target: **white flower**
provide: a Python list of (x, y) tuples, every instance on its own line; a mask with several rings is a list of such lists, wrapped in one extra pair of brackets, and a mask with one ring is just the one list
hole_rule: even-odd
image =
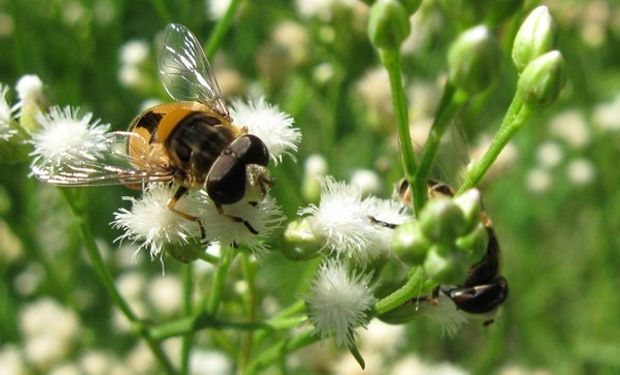
[(148, 296), (150, 302), (157, 310), (157, 311), (166, 316), (171, 316), (176, 312), (180, 311), (182, 304), (183, 287), (178, 277), (170, 276), (164, 277), (156, 277), (149, 283)]
[(8, 93), (9, 89), (6, 85), (0, 84), (0, 140), (7, 140), (11, 138), (16, 132), (11, 126), (10, 124), (13, 120), (14, 116), (14, 111), (8, 103), (6, 97)]
[(597, 127), (603, 131), (616, 131), (620, 130), (620, 92), (614, 99), (609, 102), (599, 104), (595, 107), (593, 111), (592, 118)]
[(354, 341), (354, 329), (360, 326), (365, 326), (369, 317), (368, 312), (376, 301), (372, 289), (369, 285), (371, 278), (370, 274), (358, 274), (354, 272), (349, 272), (343, 262), (333, 259), (329, 259), (321, 265), (311, 286), (309, 295), (305, 297), (309, 309), (308, 316), (323, 339), (329, 336), (334, 336), (338, 345), (352, 346)]
[(526, 180), (526, 186), (531, 192), (536, 193), (543, 193), (549, 189), (552, 183), (552, 178), (550, 174), (547, 170), (540, 168), (534, 168), (527, 173)]
[(379, 227), (371, 222), (369, 217), (371, 214), (367, 205), (363, 204), (359, 187), (339, 182), (328, 176), (321, 179), (321, 198), (318, 206), (313, 204), (299, 211), (299, 215), (308, 215), (307, 219), (311, 229), (316, 236), (324, 239), (326, 248), (337, 255), (344, 255), (363, 263), (370, 257), (365, 248), (378, 234)]
[(568, 145), (576, 149), (580, 149), (588, 145), (590, 141), (590, 129), (582, 113), (578, 110), (568, 110), (557, 115), (550, 121), (549, 128), (551, 134), (558, 138), (563, 140), (568, 143)]
[(18, 81), (16, 85), (16, 90), (19, 98), (22, 103), (33, 102), (37, 102), (41, 100), (43, 93), (43, 84), (40, 78), (36, 75), (23, 75)]
[(372, 170), (362, 169), (357, 169), (352, 175), (351, 180), (351, 184), (359, 187), (364, 197), (370, 194), (376, 194), (382, 191), (382, 183), (377, 173)]
[(191, 352), (190, 367), (190, 375), (197, 375), (206, 374), (215, 375), (227, 375), (232, 373), (233, 364), (229, 357), (222, 352), (201, 350), (196, 349)]
[(468, 321), (465, 313), (457, 307), (449, 297), (440, 292), (437, 303), (421, 303), (419, 311), (442, 328), (442, 335), (447, 334), (453, 339), (460, 329), (462, 325)]
[(378, 222), (374, 227), (377, 233), (371, 240), (367, 248), (367, 252), (371, 258), (386, 254), (390, 251), (394, 233), (393, 229), (385, 225), (398, 226), (412, 219), (412, 216), (402, 210), (403, 204), (401, 201), (393, 199), (381, 199), (374, 197), (369, 197), (362, 201), (370, 217)]
[[(138, 199), (131, 197), (124, 197), (123, 199), (130, 201), (132, 206), (130, 210), (123, 208), (114, 213), (115, 219), (112, 223), (113, 227), (121, 229), (126, 231), (117, 240), (127, 239), (140, 244), (138, 249), (148, 248), (152, 259), (158, 258), (162, 260), (164, 247), (169, 244), (188, 244), (192, 238), (197, 238), (199, 233), (199, 226), (195, 222), (185, 219), (171, 210), (167, 206), (168, 200), (174, 195), (176, 187), (163, 184), (151, 184), (145, 189), (142, 197)], [(190, 207), (195, 207), (201, 203), (197, 200), (193, 199), (191, 194), (185, 196), (177, 202), (176, 209), (191, 215), (195, 213)]]
[(200, 216), (205, 224), (206, 234), (209, 241), (216, 241), (225, 246), (244, 245), (259, 255), (267, 251), (267, 246), (264, 242), (281, 223), (284, 219), (282, 212), (275, 199), (269, 195), (265, 197), (254, 206), (244, 200), (234, 204), (223, 206), (224, 213), (244, 220), (259, 233), (253, 234), (243, 222), (236, 222), (219, 213), (213, 203), (208, 197), (205, 191), (198, 191), (198, 196), (202, 201), (204, 208)]
[(567, 172), (569, 179), (573, 184), (578, 185), (585, 185), (593, 181), (596, 175), (596, 169), (593, 163), (589, 160), (585, 158), (579, 158), (570, 162), (567, 168)]
[(7, 345), (6, 344), (1, 347), (0, 354), (0, 367), (5, 374), (10, 375), (26, 375), (31, 374), (27, 367), (24, 359), (22, 354), (19, 349), (15, 346), (11, 344)]
[(34, 150), (31, 154), (34, 158), (34, 164), (43, 161), (49, 161), (57, 165), (70, 158), (93, 160), (106, 148), (104, 135), (109, 128), (109, 124), (100, 124), (99, 119), (91, 122), (93, 114), (89, 113), (78, 119), (78, 109), (69, 107), (62, 108), (52, 107), (48, 114), (37, 114), (37, 121), (41, 124), (41, 129), (33, 134), (31, 142), (34, 146)]
[(149, 45), (145, 41), (141, 40), (133, 40), (127, 42), (121, 46), (120, 53), (120, 60), (122, 64), (133, 65), (138, 65), (142, 63), (147, 60), (149, 53)]
[(230, 5), (231, 0), (205, 0), (207, 11), (207, 18), (211, 20), (219, 20), (225, 13)]
[(547, 141), (540, 146), (537, 151), (537, 159), (541, 165), (548, 168), (552, 168), (558, 165), (562, 161), (563, 155), (563, 151), (561, 146), (556, 142), (551, 141)]
[(292, 153), (297, 151), (298, 144), (301, 140), (301, 134), (299, 129), (293, 127), (293, 118), (287, 114), (279, 111), (278, 107), (270, 105), (266, 102), (264, 98), (259, 99), (249, 103), (245, 103), (239, 100), (234, 101), (231, 106), (231, 116), (236, 126), (242, 127), (246, 127), (249, 133), (257, 136), (264, 142), (270, 154), (271, 158), (276, 164), (282, 161), (284, 154), (293, 157)]

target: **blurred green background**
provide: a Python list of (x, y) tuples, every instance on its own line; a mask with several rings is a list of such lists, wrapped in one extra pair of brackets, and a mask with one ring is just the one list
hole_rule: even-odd
[[(424, 319), (408, 324), (405, 337), (383, 360), (385, 374), (397, 360), (411, 354), (429, 363), (450, 362), (468, 373), (491, 373), (620, 374), (620, 189), (620, 171), (615, 164), (620, 156), (620, 1), (527, 1), (522, 10), (495, 29), (505, 52), (503, 76), (492, 89), (471, 101), (455, 120), (464, 141), (456, 152), (452, 146), (442, 154), (438, 177), (456, 183), (459, 170), (498, 126), (514, 92), (516, 74), (510, 59), (510, 45), (521, 20), (536, 4), (547, 3), (558, 25), (559, 47), (567, 61), (568, 83), (559, 101), (549, 108), (535, 113), (481, 186), (487, 210), (494, 223), (503, 252), (503, 273), (510, 283), (510, 296), (495, 324), (485, 329), (478, 323), (469, 324), (453, 339), (441, 336), (441, 330)], [(367, 5), (351, 0), (243, 2), (212, 64), (225, 96), (255, 97), (261, 95), (293, 116), (304, 137), (295, 164), (289, 160), (274, 169), (274, 193), (289, 218), (309, 202), (302, 194), (303, 161), (317, 152), (327, 160), (328, 173), (347, 181), (361, 168), (375, 171), (383, 185), (373, 193), (387, 198), (401, 174), (387, 78), (366, 36)], [(125, 129), (147, 100), (167, 100), (156, 73), (155, 38), (168, 22), (182, 22), (204, 42), (214, 27), (222, 1), (36, 0), (0, 0), (0, 82), (13, 86), (23, 74), (38, 74), (44, 85), (49, 104), (77, 106), (119, 129)], [(135, 339), (124, 329), (84, 255), (75, 222), (55, 187), (44, 186), (28, 177), (28, 164), (2, 163), (0, 173), (0, 361), (33, 361), (27, 344), (32, 330), (24, 322), (26, 311), (47, 296), (57, 301), (80, 320), (77, 336), (60, 359), (37, 362), (26, 373), (48, 373), (62, 365), (85, 362), (85, 353), (102, 353), (126, 364), (125, 373), (151, 373), (157, 370), (131, 365), (136, 349)], [(412, 19), (412, 34), (403, 47), (404, 73), (414, 137), (421, 144), (439, 97), (448, 44), (473, 21), (464, 14), (448, 14), (437, 1), (427, 0)], [(132, 262), (133, 247), (112, 242), (120, 233), (108, 227), (114, 210), (128, 204), (120, 198), (133, 193), (122, 187), (85, 189), (93, 229), (120, 284), (136, 276), (135, 302), (145, 316), (155, 319), (178, 316), (175, 306), (161, 306), (160, 298), (175, 300), (179, 265), (169, 258), (163, 278), (159, 265), (141, 254)], [(301, 277), (307, 264), (288, 261), (276, 251), (261, 263), (258, 279), (262, 295), (283, 304), (297, 296), (308, 276)], [(297, 373), (335, 373), (340, 356), (332, 353), (324, 364), (317, 353), (315, 363), (305, 363)], [(202, 339), (228, 356), (233, 350), (225, 336)]]

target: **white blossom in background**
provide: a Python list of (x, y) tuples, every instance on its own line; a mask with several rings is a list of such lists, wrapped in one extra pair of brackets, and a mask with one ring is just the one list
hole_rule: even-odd
[(230, 107), (232, 120), (234, 124), (239, 127), (246, 127), (249, 133), (257, 136), (264, 142), (274, 163), (279, 164), (286, 154), (294, 159), (293, 153), (297, 151), (298, 145), (301, 140), (301, 134), (298, 128), (293, 127), (294, 119), (289, 115), (280, 111), (277, 106), (273, 106), (267, 103), (263, 97), (248, 103), (239, 100), (235, 100)]
[(546, 169), (540, 168), (532, 168), (528, 173), (526, 177), (526, 186), (528, 190), (534, 193), (543, 193), (547, 191), (551, 187), (552, 181), (552, 177), (550, 173)]
[(207, 18), (214, 21), (218, 20), (223, 17), (231, 2), (231, 0), (206, 0), (205, 3), (207, 11)]
[(220, 214), (213, 203), (208, 197), (205, 191), (201, 190), (197, 194), (202, 203), (202, 212), (200, 216), (203, 221), (209, 241), (215, 241), (221, 245), (228, 246), (244, 245), (259, 256), (265, 253), (268, 248), (265, 241), (271, 234), (284, 220), (283, 214), (275, 199), (268, 195), (255, 206), (244, 200), (234, 204), (223, 206), (224, 213), (245, 219), (258, 234), (253, 233), (242, 223), (233, 221)]
[(214, 375), (228, 375), (232, 373), (233, 368), (233, 364), (230, 358), (224, 353), (219, 351), (194, 349), (191, 353), (190, 362), (190, 375), (201, 375), (205, 374)]
[(168, 275), (164, 277), (156, 277), (150, 282), (149, 282), (147, 294), (149, 301), (156, 309), (160, 314), (167, 316), (171, 316), (180, 310), (182, 305), (183, 288), (179, 279), (179, 278), (173, 275)]
[[(514, 166), (518, 158), (518, 150), (512, 143), (508, 143), (501, 152), (487, 173), (485, 179), (496, 178)], [(470, 168), (473, 164), (475, 162), (481, 159), (491, 143), (493, 136), (489, 134), (482, 134), (476, 141), (475, 145), (468, 151), (470, 162), (466, 168)]]
[(397, 325), (384, 323), (378, 319), (373, 319), (368, 325), (366, 330), (362, 331), (360, 334), (359, 348), (362, 353), (369, 352), (378, 353), (384, 355), (390, 355), (398, 352), (405, 342), (405, 333), (406, 329), (405, 325)]
[(23, 310), (20, 317), (19, 325), (24, 338), (24, 352), (28, 361), (37, 368), (44, 371), (48, 370), (57, 364), (71, 352), (79, 336), (81, 329), (78, 317), (73, 311), (66, 309), (55, 301), (49, 298), (43, 298), (27, 305)]
[(148, 43), (142, 40), (133, 40), (129, 41), (122, 45), (119, 54), (119, 59), (122, 64), (133, 65), (138, 65), (143, 63), (148, 60), (150, 49)]
[(3, 372), (3, 374), (10, 375), (27, 375), (31, 372), (27, 368), (25, 360), (20, 350), (16, 346), (12, 345), (3, 345), (0, 349), (0, 368)]
[(560, 164), (562, 160), (564, 155), (562, 147), (556, 142), (552, 141), (547, 141), (539, 146), (537, 153), (537, 157), (538, 161), (542, 166), (547, 168), (551, 168), (555, 167)]
[(7, 96), (9, 89), (9, 87), (0, 83), (0, 140), (7, 140), (11, 138), (17, 131), (11, 127), (11, 123), (14, 118), (14, 111), (9, 104), (7, 100)]
[(462, 325), (468, 322), (466, 315), (462, 310), (458, 309), (451, 299), (441, 292), (437, 303), (420, 303), (419, 307), (422, 314), (441, 327), (442, 331), (442, 336), (448, 334), (449, 337), (454, 338), (460, 329)]
[(591, 136), (589, 126), (582, 112), (578, 110), (567, 110), (555, 116), (549, 123), (549, 130), (552, 135), (566, 142), (570, 146), (575, 149), (581, 149), (589, 144)]
[(37, 164), (47, 162), (58, 165), (69, 159), (85, 159), (92, 160), (96, 158), (106, 149), (105, 134), (109, 128), (109, 124), (101, 124), (99, 120), (92, 120), (92, 113), (87, 113), (79, 118), (77, 108), (65, 107), (52, 107), (48, 114), (37, 114), (37, 120), (40, 125), (40, 129), (32, 135), (33, 150), (31, 154), (33, 158), (33, 170)]
[(335, 259), (328, 259), (320, 267), (313, 281), (308, 295), (304, 298), (308, 305), (308, 316), (323, 340), (333, 336), (339, 346), (353, 346), (355, 329), (361, 326), (365, 326), (369, 317), (368, 313), (376, 301), (370, 284), (371, 274), (359, 274), (354, 271), (349, 271), (344, 263)]
[[(175, 213), (167, 207), (168, 200), (174, 195), (176, 187), (165, 184), (151, 184), (144, 190), (142, 198), (122, 197), (131, 203), (131, 209), (122, 208), (115, 212), (112, 226), (125, 231), (117, 240), (129, 240), (139, 245), (138, 249), (148, 249), (152, 259), (162, 259), (165, 246), (169, 244), (188, 244), (192, 238), (200, 238), (199, 227), (197, 223), (186, 219)], [(189, 194), (180, 199), (175, 207), (179, 211), (187, 213), (191, 215), (201, 203), (199, 200), (192, 199), (193, 195)]]
[(416, 354), (410, 354), (395, 363), (390, 374), (393, 375), (409, 375), (414, 374), (437, 375), (468, 375), (469, 372), (456, 366), (456, 365), (447, 362), (439, 363), (431, 363), (423, 361)]
[(52, 369), (48, 374), (49, 375), (81, 375), (81, 373), (80, 369), (76, 365), (69, 363), (64, 363)]
[(593, 109), (592, 119), (596, 126), (603, 131), (616, 131), (620, 130), (620, 92), (611, 101), (599, 104)]
[(95, 375), (108, 375), (112, 374), (112, 371), (116, 364), (116, 359), (112, 353), (90, 349), (82, 353), (79, 359), (79, 366), (80, 374)]
[(383, 188), (382, 182), (379, 176), (375, 171), (366, 169), (359, 169), (354, 171), (351, 177), (351, 184), (359, 187), (363, 196), (367, 196), (371, 194), (377, 194), (381, 192)]
[(570, 181), (574, 184), (579, 186), (588, 184), (592, 182), (596, 176), (596, 168), (593, 162), (588, 159), (584, 158), (579, 158), (570, 162), (567, 166), (567, 174)]

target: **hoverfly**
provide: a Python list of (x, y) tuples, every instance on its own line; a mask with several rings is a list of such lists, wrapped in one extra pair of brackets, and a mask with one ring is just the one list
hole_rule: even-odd
[(267, 148), (261, 139), (254, 135), (247, 133), (247, 129), (234, 126), (219, 87), (201, 45), (193, 34), (181, 24), (169, 24), (164, 31), (163, 42), (158, 54), (158, 64), (160, 77), (165, 89), (174, 102), (156, 105), (144, 111), (134, 118), (127, 131), (107, 132), (101, 150), (90, 158), (69, 158), (61, 165), (44, 160), (38, 161), (33, 166), (33, 174), (42, 181), (61, 186), (87, 186), (121, 184), (136, 188), (148, 182), (175, 182), (180, 186), (166, 204), (169, 209), (187, 220), (195, 221), (200, 227), (202, 238), (207, 237), (200, 218), (175, 209), (176, 203), (191, 189), (204, 187), (220, 214), (231, 220), (242, 223), (253, 233), (258, 233), (245, 219), (226, 214), (223, 205), (236, 203), (244, 199), (253, 205), (263, 198), (271, 184), (267, 167), (270, 158)]
[[(446, 296), (460, 309), (468, 313), (486, 317), (483, 324), (487, 326), (493, 322), (492, 316), (507, 299), (509, 290), (507, 280), (499, 274), (500, 270), (500, 250), (498, 241), (491, 221), (484, 210), (480, 213), (480, 219), (486, 230), (488, 237), (488, 242), (485, 254), (481, 260), (470, 267), (465, 279), (461, 285), (451, 286), (442, 285), (435, 287), (430, 295), (413, 297), (413, 302), (428, 301), (436, 304), (440, 293)], [(441, 197), (451, 197), (455, 196), (455, 190), (445, 183), (434, 180), (429, 180), (427, 186), (427, 193), (430, 199)], [(411, 190), (407, 180), (403, 178), (397, 187), (397, 191), (404, 204), (408, 206), (411, 204)]]

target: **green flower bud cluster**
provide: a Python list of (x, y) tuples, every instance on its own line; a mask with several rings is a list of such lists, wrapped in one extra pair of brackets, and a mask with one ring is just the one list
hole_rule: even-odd
[(458, 88), (472, 95), (482, 91), (491, 86), (499, 77), (501, 67), (502, 53), (501, 48), (498, 41), (486, 26), (480, 25), (475, 27), (471, 28), (460, 34), (450, 47), (448, 54), (448, 69), (450, 81)]
[(370, 40), (375, 47), (384, 50), (398, 50), (401, 44), (409, 34), (411, 30), (409, 18), (420, 6), (421, 0), (378, 0), (370, 7), (368, 31)]
[(561, 53), (554, 49), (556, 44), (556, 25), (546, 6), (539, 6), (532, 11), (525, 20), (518, 31), (513, 44), (512, 59), (515, 66), (521, 74), (518, 83), (518, 92), (524, 102), (535, 107), (542, 107), (550, 105), (557, 99), (565, 83), (566, 77), (564, 60)]
[(441, 197), (429, 201), (420, 214), (419, 220), (409, 222), (397, 228), (392, 245), (393, 252), (402, 261), (412, 266), (419, 265), (423, 267), (426, 274), (436, 282), (442, 284), (457, 284), (461, 282), (472, 264), (480, 260), (486, 251), (487, 241), (487, 234), (484, 226), (480, 221), (480, 215), (482, 208), (479, 190), (471, 189), (456, 198)]

